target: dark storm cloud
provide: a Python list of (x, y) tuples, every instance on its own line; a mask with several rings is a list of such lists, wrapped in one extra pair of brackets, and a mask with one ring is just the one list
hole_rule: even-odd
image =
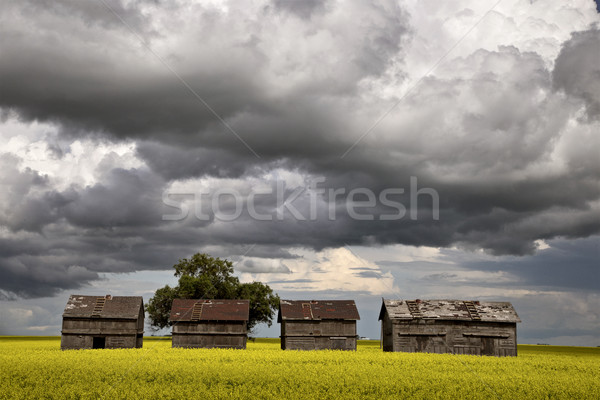
[[(0, 64), (0, 106), (17, 109), (22, 118), (52, 121), (62, 124), (66, 130), (78, 135), (82, 131), (93, 131), (118, 137), (187, 134), (198, 134), (206, 143), (214, 140), (215, 133), (202, 131), (215, 122), (215, 116), (178, 82), (176, 78), (139, 44), (126, 27), (99, 2), (92, 4), (64, 1), (49, 7), (35, 2), (20, 6), (15, 4), (4, 7), (2, 15), (3, 25), (2, 60)], [(252, 72), (252, 50), (242, 46), (237, 50), (245, 60), (244, 64), (232, 63), (226, 58), (202, 63), (203, 68), (194, 68), (194, 73), (181, 72), (187, 82), (198, 89), (210, 104), (225, 118), (251, 104), (259, 103), (254, 94), (260, 95), (261, 91), (252, 80), (244, 78), (244, 74)], [(110, 2), (112, 8), (147, 40), (151, 41), (155, 37), (141, 32), (139, 26), (151, 26), (152, 20), (142, 21), (138, 13), (132, 13), (118, 2)], [(16, 24), (8, 24), (9, 20), (29, 22), (33, 19), (39, 23), (23, 37), (23, 27)], [(202, 27), (210, 24), (214, 15), (207, 12), (198, 14), (198, 22)], [(121, 35), (134, 39), (119, 43)], [(160, 68), (147, 68), (148, 63), (158, 64)], [(203, 51), (200, 43), (197, 51)]]
[[(16, 294), (23, 297), (38, 297), (52, 295), (63, 289), (73, 289), (100, 278), (99, 274), (170, 268), (179, 259), (199, 251), (207, 251), (216, 256), (233, 257), (233, 261), (251, 251), (250, 257), (296, 258), (288, 251), (270, 243), (250, 247), (239, 245), (240, 240), (200, 228), (208, 223), (194, 220), (192, 224), (171, 223), (161, 219), (170, 212), (162, 202), (162, 192), (166, 181), (147, 170), (134, 169), (108, 168), (99, 183), (89, 186), (72, 186), (62, 192), (49, 187), (47, 180), (30, 170), (19, 173), (8, 167), (20, 164), (17, 157), (4, 155), (5, 167), (0, 174), (5, 191), (2, 198), (7, 218), (4, 225), (13, 231), (12, 237), (0, 239), (0, 287), (4, 294)], [(283, 265), (259, 266), (242, 264), (235, 268), (243, 271), (245, 266), (254, 271), (284, 272), (288, 269)]]
[(239, 177), (243, 175), (258, 161), (253, 154), (234, 154), (228, 151), (220, 149), (196, 148), (186, 148), (153, 142), (140, 142), (137, 147), (137, 152), (156, 173), (161, 175), (165, 180), (184, 179), (202, 176), (229, 177)]
[[(151, 53), (137, 42), (137, 38), (122, 24), (110, 25), (91, 23), (94, 16), (104, 22), (111, 12), (91, 11), (85, 6), (74, 15), (85, 18), (71, 18), (66, 25), (62, 9), (78, 7), (76, 2), (63, 2), (59, 6), (32, 10), (33, 4), (8, 6), (3, 9), (3, 39), (0, 66), (0, 106), (17, 110), (22, 118), (57, 122), (74, 134), (84, 131), (101, 133), (118, 137), (153, 137), (167, 142), (176, 135), (178, 144), (190, 142), (211, 147), (227, 147), (229, 151), (243, 153), (248, 152), (216, 118), (214, 114)], [(321, 95), (343, 95), (355, 92), (357, 84), (362, 78), (383, 73), (391, 56), (398, 52), (406, 31), (405, 15), (401, 12), (385, 14), (382, 6), (370, 10), (366, 5), (350, 7), (348, 13), (364, 11), (363, 25), (347, 36), (335, 36), (333, 31), (343, 14), (322, 23), (320, 30), (332, 39), (324, 46), (338, 46), (345, 49), (341, 59), (326, 60), (298, 59), (296, 68), (306, 67), (305, 76), (291, 71), (290, 80), (301, 78), (287, 90), (291, 93), (278, 93), (277, 79), (286, 84), (285, 71), (270, 70), (267, 39), (272, 35), (289, 34), (294, 24), (281, 22), (267, 11), (260, 11), (252, 18), (263, 18), (272, 31), (267, 32), (253, 21), (234, 16), (232, 20), (215, 10), (195, 5), (192, 19), (182, 40), (190, 45), (184, 49), (170, 48), (170, 54), (163, 55), (188, 85), (253, 146), (261, 147), (262, 137), (274, 139), (286, 134), (281, 123), (261, 135), (245, 134), (245, 126), (258, 116), (266, 122), (280, 113), (291, 114), (291, 110), (280, 110), (278, 103), (286, 99), (298, 95), (306, 99)], [(142, 33), (149, 45), (159, 46), (163, 38)], [(21, 25), (32, 20), (40, 22), (34, 30), (27, 30)], [(188, 10), (175, 8), (169, 10), (175, 19)], [(309, 26), (299, 26), (298, 35), (308, 34), (313, 29)], [(308, 57), (326, 54), (329, 49), (309, 51)], [(303, 134), (318, 137), (319, 131), (303, 129)], [(144, 17), (147, 26), (158, 23), (149, 17)], [(180, 30), (160, 33), (180, 35)], [(120, 16), (129, 23), (129, 13)], [(235, 121), (250, 114), (249, 120)]]
[[(62, 192), (51, 189), (34, 194), (23, 193), (26, 180), (20, 180), (18, 184), (5, 186), (11, 190), (5, 195), (10, 206), (7, 210), (7, 218), (6, 225), (15, 231), (41, 232), (43, 227), (62, 218), (72, 226), (84, 228), (111, 228), (123, 226), (131, 228), (155, 225), (160, 221), (163, 211), (160, 200), (164, 183), (159, 177), (141, 171), (118, 169), (108, 171), (102, 182), (85, 188), (74, 186)], [(40, 178), (34, 175), (33, 181)]]
[(28, 168), (21, 172), (18, 167), (19, 158), (11, 154), (4, 153), (0, 155), (0, 183), (2, 184), (3, 190), (0, 196), (0, 204), (2, 204), (2, 209), (0, 212), (0, 221), (2, 225), (7, 226), (14, 230), (23, 229), (39, 231), (42, 226), (54, 220), (51, 208), (42, 200), (31, 196), (36, 190), (43, 189), (48, 189), (48, 178)]
[(468, 262), (464, 264), (466, 268), (488, 271), (502, 271), (507, 272), (518, 278), (513, 282), (514, 287), (520, 287), (533, 289), (556, 290), (571, 289), (597, 291), (600, 281), (600, 271), (598, 267), (598, 260), (600, 256), (600, 236), (594, 236), (576, 241), (560, 239), (550, 241), (551, 248), (540, 250), (536, 257), (508, 258), (498, 261)]
[(469, 292), (468, 286), (480, 291), (481, 287), (492, 288), (500, 288), (509, 287), (513, 290), (526, 290), (534, 292), (562, 291), (583, 294), (596, 292), (600, 281), (600, 272), (598, 268), (598, 258), (600, 254), (600, 236), (596, 235), (574, 241), (564, 238), (547, 240), (548, 247), (538, 250), (535, 255), (498, 257), (493, 259), (482, 259), (475, 254), (460, 254), (454, 249), (442, 249), (438, 255), (438, 262), (423, 262), (378, 261), (377, 264), (385, 267), (393, 272), (400, 273), (405, 272), (432, 271), (432, 273), (409, 278), (415, 280), (411, 283), (418, 288), (429, 286), (440, 286), (435, 290), (442, 290), (459, 284), (466, 287), (465, 292)]
[(565, 43), (557, 59), (553, 73), (554, 83), (556, 87), (563, 90), (570, 95), (583, 100), (586, 104), (587, 113), (590, 118), (600, 119), (600, 68), (598, 60), (600, 60), (600, 29), (597, 27), (588, 31), (574, 33), (571, 39)]
[[(600, 231), (597, 204), (600, 194), (597, 151), (598, 71), (593, 59), (598, 44), (598, 29), (577, 33), (564, 44), (552, 70), (541, 55), (508, 45), (455, 59), (438, 75), (430, 75), (399, 103), (403, 90), (383, 96), (378, 86), (400, 87), (408, 77), (403, 58), (412, 36), (407, 13), (395, 3), (276, 2), (249, 10), (230, 4), (228, 13), (202, 5), (171, 5), (149, 2), (108, 3), (261, 158), (257, 158), (102, 4), (63, 1), (3, 4), (0, 13), (0, 107), (14, 111), (22, 121), (45, 121), (57, 126), (63, 141), (86, 137), (136, 141), (137, 154), (147, 165), (136, 169), (100, 164), (100, 178), (93, 185), (57, 189), (39, 172), (19, 169), (16, 156), (4, 155), (1, 221), (14, 235), (27, 235), (26, 247), (19, 240), (0, 242), (0, 268), (9, 277), (0, 289), (25, 294), (25, 278), (31, 273), (31, 297), (95, 280), (99, 273), (168, 268), (178, 259), (207, 248), (214, 255), (241, 256), (254, 244), (248, 257), (290, 258), (289, 247), (323, 248), (350, 245), (408, 244), (418, 246), (481, 248), (498, 255), (534, 253), (536, 239), (587, 237)], [(174, 182), (203, 177), (222, 179), (209, 184), (211, 192), (224, 187), (248, 195), (257, 180), (275, 189), (276, 169), (327, 179), (319, 188), (345, 189), (345, 197), (329, 203), (320, 197), (316, 220), (300, 221), (287, 211), (281, 220), (275, 218), (279, 200), (273, 196), (256, 196), (257, 209), (274, 217), (272, 221), (257, 221), (246, 213), (227, 223), (209, 213), (209, 219), (162, 220), (174, 210), (164, 205), (162, 194)], [(350, 189), (367, 187), (377, 196), (386, 188), (406, 190), (394, 198), (406, 208), (406, 217), (391, 221), (379, 218), (396, 211), (380, 202), (358, 212), (375, 217), (365, 222), (348, 215), (344, 201)], [(439, 220), (433, 218), (433, 198), (425, 192), (411, 205), (410, 176), (418, 177), (418, 189), (435, 188), (440, 200)], [(246, 261), (238, 269), (280, 272), (288, 267)], [(293, 204), (305, 218), (310, 214), (310, 199), (305, 191)], [(346, 156), (340, 157), (389, 109), (391, 113)], [(43, 279), (43, 265), (65, 274), (64, 280)], [(586, 122), (576, 118), (584, 102), (589, 118)], [(222, 202), (220, 210), (229, 215), (236, 204)], [(339, 211), (334, 221), (327, 219), (330, 205)], [(59, 159), (67, 152), (56, 146), (49, 148)], [(287, 187), (283, 197), (291, 196), (296, 187)], [(409, 212), (419, 209), (415, 220)]]
[(103, 182), (79, 191), (75, 190), (71, 200), (62, 207), (66, 220), (73, 225), (87, 228), (116, 227), (123, 226), (130, 227), (142, 227), (156, 224), (161, 218), (160, 204), (157, 200), (161, 195), (164, 182), (153, 175), (135, 170), (112, 169)]
[(37, 259), (32, 257), (19, 257), (21, 258), (7, 260), (0, 257), (0, 269), (2, 273), (2, 284), (0, 293), (4, 291), (26, 298), (33, 297), (43, 297), (55, 294), (64, 289), (71, 289), (80, 287), (84, 284), (99, 279), (98, 274), (88, 270), (84, 267), (73, 265), (68, 266), (60, 265), (56, 265), (50, 260), (42, 258)]

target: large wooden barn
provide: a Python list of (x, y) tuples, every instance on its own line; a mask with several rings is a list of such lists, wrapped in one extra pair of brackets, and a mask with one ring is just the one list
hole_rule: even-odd
[(203, 348), (228, 348), (245, 349), (247, 340), (247, 329), (249, 317), (249, 300), (208, 300), (186, 299), (173, 299), (170, 320), (173, 324), (172, 337), (172, 347)]
[(144, 320), (143, 298), (139, 296), (93, 296), (71, 295), (64, 310), (62, 326), (61, 349), (135, 348), (141, 348), (143, 344)]
[(445, 353), (502, 356), (517, 356), (517, 341), (516, 324), (521, 321), (512, 305), (507, 302), (489, 302), (450, 300), (420, 300), (383, 300), (379, 318), (382, 324), (382, 347), (386, 351)]
[(316, 350), (325, 349), (356, 350), (356, 342), (357, 336), (356, 321), (360, 319), (354, 300), (321, 300), (317, 301), (293, 300), (281, 300), (279, 308), (278, 321), (281, 325), (281, 348), (293, 350)]

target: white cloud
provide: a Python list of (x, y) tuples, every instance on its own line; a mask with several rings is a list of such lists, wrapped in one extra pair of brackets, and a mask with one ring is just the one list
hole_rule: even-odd
[(382, 271), (375, 263), (366, 260), (354, 254), (346, 248), (337, 248), (335, 249), (328, 249), (315, 253), (305, 251), (302, 258), (283, 261), (290, 272), (283, 273), (253, 274), (246, 272), (242, 273), (241, 277), (243, 281), (259, 280), (264, 281), (277, 290), (294, 291), (298, 292), (315, 291), (342, 291), (350, 293), (355, 292), (365, 292), (375, 295), (395, 292), (397, 289), (394, 285), (394, 279), (391, 273)]
[(69, 140), (59, 136), (59, 128), (50, 123), (33, 122), (29, 123), (20, 121), (14, 118), (10, 118), (1, 124), (0, 136), (5, 142), (2, 147), (0, 154), (9, 154), (19, 159), (18, 168), (22, 171), (29, 169), (49, 178), (54, 188), (58, 190), (65, 190), (71, 185), (76, 184), (82, 186), (92, 185), (101, 181), (105, 172), (111, 168), (139, 168), (145, 165), (136, 155), (136, 145), (133, 141), (115, 142), (86, 138), (73, 138)]

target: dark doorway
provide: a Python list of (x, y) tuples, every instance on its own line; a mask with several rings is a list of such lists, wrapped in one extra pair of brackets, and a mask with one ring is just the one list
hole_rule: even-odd
[(490, 337), (482, 337), (482, 348), (481, 355), (494, 356), (495, 354), (494, 350), (495, 350), (494, 342), (494, 338)]
[(93, 349), (104, 349), (105, 347), (105, 337), (93, 337)]
[(331, 349), (335, 349), (344, 350), (346, 349), (346, 339), (344, 338), (331, 338)]

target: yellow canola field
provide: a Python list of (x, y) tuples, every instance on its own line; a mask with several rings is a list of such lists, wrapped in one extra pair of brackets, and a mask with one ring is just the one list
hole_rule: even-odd
[(281, 351), (277, 339), (265, 339), (249, 342), (247, 350), (203, 349), (172, 349), (170, 339), (145, 338), (143, 349), (110, 350), (59, 350), (60, 338), (0, 337), (0, 399), (240, 399), (437, 399), (457, 398), (464, 399), (600, 399), (600, 349), (550, 346), (519, 346), (519, 357), (511, 358), (427, 354), (383, 353), (377, 341), (360, 341), (357, 352), (327, 351)]

